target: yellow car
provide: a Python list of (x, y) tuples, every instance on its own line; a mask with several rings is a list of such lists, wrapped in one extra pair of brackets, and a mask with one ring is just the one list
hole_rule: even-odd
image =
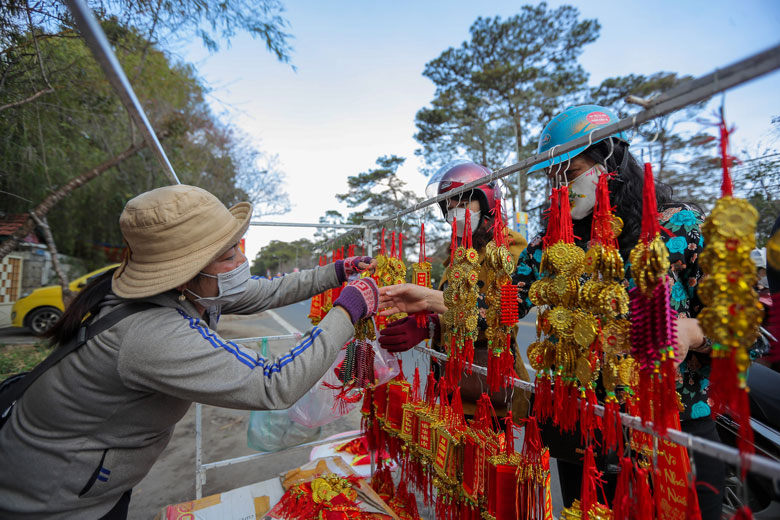
[[(11, 318), (13, 327), (29, 327), (35, 335), (42, 335), (57, 321), (64, 311), (61, 285), (52, 285), (35, 289), (30, 293), (16, 301), (12, 308)], [(120, 264), (112, 264), (86, 274), (70, 282), (69, 287), (76, 294), (96, 277), (108, 270), (116, 267)]]

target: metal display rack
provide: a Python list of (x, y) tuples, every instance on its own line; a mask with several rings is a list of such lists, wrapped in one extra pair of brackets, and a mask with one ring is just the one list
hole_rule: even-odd
[[(472, 190), (479, 185), (509, 176), (547, 160), (564, 154), (656, 118), (704, 100), (780, 68), (780, 44), (768, 49), (696, 79), (692, 79), (649, 101), (643, 110), (633, 116), (594, 130), (587, 135), (556, 146), (544, 153), (538, 154), (499, 170), (488, 177), (464, 185), (439, 196), (426, 200), (387, 218), (376, 220), (365, 226), (255, 222), (251, 225), (310, 227), (340, 227), (350, 230), (333, 240), (344, 240), (356, 231), (361, 231), (371, 256), (371, 230), (461, 193)], [(81, 32), (96, 59), (171, 181), (175, 184), (179, 181), (136, 96), (113, 53), (103, 32), (84, 0), (66, 0)], [(758, 455), (742, 455), (734, 448), (675, 430), (669, 430), (664, 437), (670, 441), (736, 466), (749, 463), (748, 471), (763, 475), (776, 481), (780, 479), (780, 462)], [(268, 454), (264, 453), (204, 464), (201, 455), (201, 405), (197, 403), (196, 459), (196, 493), (200, 499), (206, 469), (257, 459)], [(638, 417), (621, 414), (622, 425), (658, 436), (647, 424), (643, 425)], [(447, 359), (446, 355), (418, 346), (419, 352), (440, 360)], [(514, 386), (533, 390), (532, 384), (515, 379)], [(486, 374), (486, 368), (474, 366), (472, 370)], [(263, 340), (261, 338), (244, 338), (235, 342)], [(603, 407), (596, 407), (596, 415), (603, 415)], [(324, 443), (318, 441), (307, 445)]]

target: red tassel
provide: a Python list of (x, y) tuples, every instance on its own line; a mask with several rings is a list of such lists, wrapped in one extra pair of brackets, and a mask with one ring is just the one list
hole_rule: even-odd
[(721, 110), (721, 119), (718, 125), (720, 132), (720, 141), (721, 163), (723, 174), (721, 190), (722, 194), (722, 197), (729, 197), (733, 196), (733, 187), (729, 170), (734, 158), (728, 154), (729, 134), (735, 129), (727, 129), (723, 112)]
[(652, 402), (652, 394), (653, 380), (652, 375), (649, 370), (640, 370), (640, 382), (637, 391), (637, 395), (639, 407), (639, 414), (642, 421), (643, 425), (651, 421), (652, 421), (652, 410), (651, 406)]
[(595, 464), (595, 459), (592, 446), (588, 446), (585, 451), (584, 458), (580, 500), (581, 504), (582, 520), (589, 520), (591, 508), (597, 504), (596, 480), (600, 476)]
[(606, 451), (617, 451), (618, 447), (618, 438), (622, 438), (622, 429), (620, 425), (619, 412), (619, 406), (616, 398), (613, 393), (608, 393), (606, 401), (604, 406), (605, 410), (603, 420), (603, 446)]
[(557, 404), (553, 409), (553, 423), (560, 428), (561, 422), (565, 417), (566, 410), (565, 410), (568, 399), (567, 400), (568, 393), (562, 378), (560, 374), (555, 376), (555, 383), (553, 387), (553, 395), (552, 400)]
[(636, 490), (636, 483), (634, 477), (633, 461), (627, 457), (622, 457), (620, 461), (621, 470), (619, 474), (612, 505), (613, 515), (613, 520), (630, 520), (634, 518), (634, 508), (632, 502), (632, 492)]
[(649, 483), (649, 470), (640, 468), (636, 470), (636, 489), (635, 502), (636, 520), (654, 520), (655, 516), (655, 512), (654, 503)]
[(753, 516), (752, 511), (748, 506), (741, 506), (737, 511), (733, 517), (733, 520), (753, 520)]
[(737, 436), (737, 446), (740, 452), (741, 460), (741, 478), (744, 480), (750, 466), (749, 461), (745, 455), (754, 453), (753, 434), (752, 428), (750, 422), (750, 414), (749, 401), (746, 389), (740, 388), (735, 393), (736, 407), (732, 415), (739, 426), (739, 432)]
[(652, 167), (650, 163), (644, 163), (644, 170), (643, 202), (642, 215), (642, 223), (640, 236), (645, 244), (649, 244), (660, 231), (660, 225), (658, 221), (657, 201), (654, 181)]
[(473, 340), (471, 337), (467, 337), (464, 343), (463, 357), (464, 361), (464, 369), (467, 374), (471, 376), (473, 363), (474, 353), (474, 347)]
[(543, 423), (548, 421), (552, 416), (552, 388), (550, 376), (544, 373), (540, 373), (535, 377), (534, 406), (533, 404), (534, 415), (538, 421)]

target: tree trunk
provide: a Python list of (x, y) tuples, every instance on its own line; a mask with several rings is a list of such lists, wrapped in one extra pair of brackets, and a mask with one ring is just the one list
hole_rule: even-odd
[[(528, 184), (527, 175), (527, 171), (523, 170), (518, 173), (518, 189), (519, 211), (527, 211), (527, 190)], [(519, 122), (515, 121), (516, 145), (516, 159), (518, 163), (522, 160), (521, 151), (523, 146), (522, 137), (522, 131), (520, 127)]]
[[(15, 249), (21, 240), (35, 229), (37, 219), (44, 219), (51, 208), (73, 191), (95, 178), (122, 161), (134, 155), (146, 146), (146, 141), (132, 145), (124, 151), (90, 170), (71, 180), (48, 196), (34, 209), (23, 225), (18, 228), (9, 239), (0, 244), (0, 260)], [(35, 217), (31, 216), (34, 212)]]
[(63, 306), (67, 309), (73, 298), (75, 296), (69, 288), (69, 282), (63, 271), (59, 261), (58, 254), (55, 242), (46, 218), (39, 218), (34, 212), (29, 214), (33, 219), (38, 227), (41, 228), (51, 256), (53, 267), (59, 280), (62, 291)]

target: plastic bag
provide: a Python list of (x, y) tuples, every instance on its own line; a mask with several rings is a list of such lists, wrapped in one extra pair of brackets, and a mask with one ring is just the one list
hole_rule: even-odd
[(381, 385), (386, 383), (395, 378), (400, 372), (400, 368), (398, 360), (394, 354), (380, 347), (376, 341), (371, 344), (375, 352), (374, 365), (374, 372), (376, 380), (376, 385)]
[[(292, 421), (287, 410), (266, 410), (262, 411), (251, 411), (247, 434), (247, 444), (252, 449), (264, 452), (275, 452), (319, 439), (321, 432), (321, 427), (308, 427)], [(268, 347), (268, 339), (263, 339), (261, 345), (261, 354), (266, 358)]]
[[(337, 375), (335, 370), (342, 362), (346, 355), (346, 350), (342, 349), (334, 362), (324, 375), (305, 395), (288, 410), (289, 417), (298, 424), (311, 428), (328, 424), (347, 414), (361, 404), (360, 400), (353, 402), (342, 402), (340, 406), (333, 406), (341, 390), (342, 384)], [(379, 346), (378, 342), (374, 341), (372, 345), (374, 352), (374, 373), (376, 385), (385, 384), (401, 372), (398, 361), (394, 355)], [(352, 392), (362, 392), (362, 389), (356, 389)]]
[(247, 435), (247, 444), (252, 449), (265, 452), (275, 452), (317, 440), (321, 433), (321, 427), (308, 428), (291, 420), (286, 410), (274, 410), (270, 411), (251, 411)]
[[(341, 384), (335, 370), (345, 358), (345, 350), (342, 349), (334, 362), (318, 382), (291, 407), (287, 411), (289, 418), (297, 424), (310, 428), (321, 426), (332, 422), (346, 414), (356, 407), (357, 403), (351, 403), (342, 408), (333, 406), (334, 401), (340, 390), (338, 388)], [(334, 387), (330, 389), (327, 385)]]

